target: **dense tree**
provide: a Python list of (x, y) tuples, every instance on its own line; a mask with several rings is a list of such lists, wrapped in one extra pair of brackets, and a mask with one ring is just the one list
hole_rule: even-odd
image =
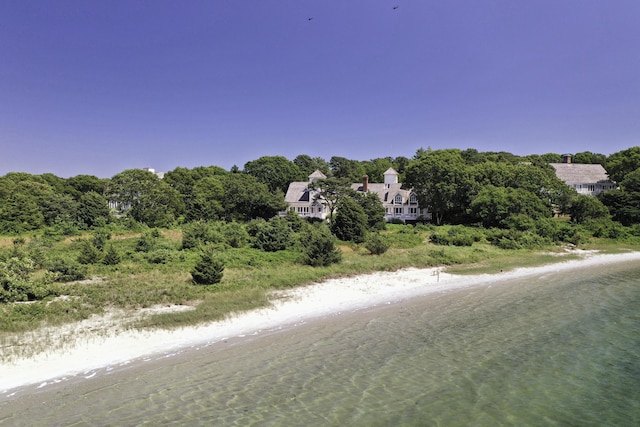
[(330, 167), (327, 161), (320, 157), (316, 157), (312, 158), (311, 156), (305, 154), (301, 154), (296, 157), (293, 161), (299, 168), (304, 177), (307, 177), (317, 170), (319, 170), (328, 177), (330, 174)]
[(211, 176), (196, 181), (191, 191), (186, 208), (186, 217), (188, 221), (199, 220), (213, 220), (221, 218), (224, 214), (224, 210), (223, 203), (225, 191), (222, 184), (220, 176)]
[(341, 198), (338, 204), (338, 209), (331, 227), (332, 232), (340, 239), (346, 241), (351, 241), (356, 243), (360, 243), (364, 242), (367, 233), (368, 225), (368, 219), (366, 214), (362, 207), (350, 196), (346, 196)]
[(285, 210), (287, 205), (284, 200), (284, 196), (281, 192), (276, 194), (271, 193), (265, 184), (261, 183), (253, 176), (246, 174), (236, 173), (238, 174), (230, 174), (220, 177), (224, 193), (222, 201), (222, 205), (224, 210), (224, 218), (229, 221), (234, 220), (244, 221), (256, 218), (271, 218), (279, 212)]
[(406, 171), (406, 184), (412, 187), (418, 198), (420, 205), (429, 208), (435, 216), (437, 225), (442, 223), (443, 218), (447, 215), (458, 214), (465, 211), (469, 203), (469, 198), (472, 182), (469, 168), (465, 163), (459, 150), (453, 150), (419, 151), (414, 159), (409, 164)]
[(365, 173), (363, 166), (359, 161), (337, 156), (333, 156), (330, 160), (330, 166), (333, 177), (339, 179), (343, 179), (350, 183), (360, 182)]
[(570, 213), (572, 222), (579, 224), (583, 223), (588, 220), (607, 219), (610, 214), (606, 206), (597, 198), (585, 195), (578, 195), (573, 200), (570, 209)]
[(620, 222), (623, 225), (628, 226), (635, 224), (640, 223), (640, 192), (628, 192), (618, 189), (615, 190), (607, 191), (599, 194), (598, 199), (608, 208), (613, 220)]
[(276, 193), (278, 189), (285, 194), (290, 182), (306, 179), (306, 177), (295, 163), (290, 161), (282, 156), (265, 156), (256, 160), (248, 162), (244, 165), (244, 172), (254, 177), (260, 182), (266, 185), (269, 191)]
[(77, 223), (78, 215), (79, 203), (68, 194), (58, 193), (51, 192), (47, 197), (40, 201), (40, 207), (46, 225), (51, 225), (57, 222), (64, 222), (73, 224)]
[(184, 207), (179, 193), (165, 182), (161, 180), (153, 173), (139, 169), (130, 169), (117, 174), (111, 179), (108, 191), (110, 199), (117, 204), (117, 208), (120, 214), (127, 214), (137, 221), (144, 223), (151, 227), (165, 227), (174, 222), (181, 213)]
[(632, 172), (639, 168), (640, 168), (640, 146), (635, 146), (630, 148), (613, 154), (607, 158), (606, 164), (606, 168), (611, 179), (617, 182), (622, 182), (625, 178), (627, 174)]
[(486, 227), (497, 227), (506, 228), (508, 224), (507, 221), (510, 217), (517, 215), (524, 215), (533, 219), (551, 217), (551, 210), (536, 195), (526, 190), (520, 188), (500, 187), (495, 187), (490, 185), (482, 188), (477, 196), (471, 203), (470, 208), (470, 213)]
[(188, 219), (200, 219), (201, 215), (191, 213), (199, 208), (193, 206), (194, 193), (199, 190), (195, 190), (195, 186), (203, 180), (228, 174), (228, 172), (221, 168), (216, 166), (209, 166), (207, 167), (196, 167), (192, 169), (182, 167), (178, 167), (171, 171), (167, 172), (164, 176), (163, 181), (180, 193), (185, 207), (185, 211)]
[(371, 193), (354, 192), (351, 196), (363, 209), (367, 217), (367, 225), (369, 230), (376, 231), (384, 230), (386, 228), (385, 209), (377, 194)]
[[(384, 182), (384, 174), (387, 170), (393, 166), (391, 158), (377, 158), (368, 161), (362, 162), (362, 166), (364, 170), (364, 172), (368, 177), (370, 182), (379, 183)], [(353, 182), (360, 182), (362, 177), (359, 179)]]
[(110, 220), (110, 212), (106, 198), (103, 195), (93, 191), (88, 191), (80, 196), (77, 214), (80, 221), (90, 228), (108, 223)]
[(600, 164), (605, 167), (606, 161), (607, 159), (605, 155), (601, 154), (594, 153), (587, 151), (577, 153), (572, 156), (572, 162), (582, 164)]
[(76, 199), (80, 198), (82, 194), (93, 192), (102, 195), (109, 182), (109, 179), (102, 179), (92, 175), (78, 175), (67, 179), (67, 184), (68, 190)]

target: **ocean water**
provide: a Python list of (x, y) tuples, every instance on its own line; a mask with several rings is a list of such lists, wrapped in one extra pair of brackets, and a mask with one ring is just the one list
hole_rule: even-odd
[(304, 325), (191, 350), (170, 357), (108, 369), (56, 386), (24, 390), (0, 402), (0, 425), (17, 426), (181, 425), (234, 426), (640, 426), (640, 266), (634, 262), (606, 266), (450, 291), (310, 322)]

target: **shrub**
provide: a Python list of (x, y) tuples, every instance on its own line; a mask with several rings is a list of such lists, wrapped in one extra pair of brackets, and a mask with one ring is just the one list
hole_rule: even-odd
[(390, 245), (387, 239), (383, 238), (380, 234), (376, 233), (371, 233), (365, 241), (365, 247), (371, 254), (376, 255), (380, 255), (384, 253), (389, 249)]
[(213, 224), (205, 221), (196, 221), (186, 225), (183, 229), (182, 249), (190, 249), (211, 243), (222, 243), (224, 239), (223, 235), (215, 228)]
[(92, 242), (88, 240), (81, 240), (80, 243), (80, 253), (77, 258), (77, 261), (82, 264), (91, 264), (95, 263), (100, 262), (102, 256), (102, 252), (92, 244)]
[(335, 245), (336, 240), (326, 225), (322, 223), (318, 223), (310, 226), (303, 230), (300, 241), (303, 249), (303, 263), (316, 267), (321, 266), (327, 266), (331, 264), (340, 262), (342, 258), (342, 252)]
[(222, 234), (226, 243), (230, 246), (234, 248), (239, 248), (245, 245), (249, 238), (249, 235), (242, 224), (236, 222), (232, 222), (224, 225), (222, 229)]
[(105, 245), (107, 241), (111, 239), (111, 235), (109, 232), (105, 231), (96, 231), (93, 236), (92, 244), (98, 249), (103, 250)]
[(110, 245), (106, 252), (104, 257), (103, 260), (103, 264), (108, 265), (116, 265), (120, 263), (121, 261), (121, 257), (119, 253), (113, 246), (114, 245)]
[(147, 253), (146, 258), (149, 263), (156, 264), (165, 264), (169, 263), (175, 259), (175, 255), (174, 251), (167, 249), (157, 249)]
[(430, 241), (435, 244), (441, 245), (466, 246), (470, 246), (481, 239), (481, 235), (474, 230), (459, 226), (451, 227), (446, 233), (442, 232), (435, 232), (430, 235)]
[(194, 284), (205, 285), (209, 285), (219, 283), (223, 277), (224, 265), (223, 261), (216, 255), (212, 247), (205, 247), (202, 252), (199, 260), (191, 271), (192, 279)]
[(54, 280), (62, 282), (67, 282), (81, 280), (85, 279), (87, 277), (88, 271), (87, 267), (77, 262), (66, 260), (61, 258), (53, 259), (47, 269), (54, 274)]
[(294, 244), (293, 233), (286, 218), (275, 217), (267, 221), (253, 221), (248, 231), (253, 237), (252, 247), (268, 252), (273, 252), (286, 249)]

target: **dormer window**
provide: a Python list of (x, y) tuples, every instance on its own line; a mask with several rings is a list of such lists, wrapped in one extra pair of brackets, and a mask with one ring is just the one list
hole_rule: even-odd
[(402, 204), (403, 202), (401, 194), (397, 194), (394, 199), (394, 204)]
[(410, 196), (410, 201), (409, 199), (410, 204), (417, 204), (418, 202), (417, 197), (416, 195), (412, 193)]

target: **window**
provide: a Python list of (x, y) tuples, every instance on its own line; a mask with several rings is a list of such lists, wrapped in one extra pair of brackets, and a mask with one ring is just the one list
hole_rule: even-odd
[(394, 215), (399, 216), (403, 214), (403, 208), (401, 207), (395, 207), (394, 210)]
[(409, 199), (410, 204), (416, 204), (418, 203), (417, 198), (417, 196), (416, 195), (412, 193), (410, 196), (410, 201)]
[(397, 194), (394, 199), (394, 204), (402, 204), (403, 202), (401, 194)]
[(414, 207), (410, 207), (409, 210), (409, 214), (412, 215), (417, 215), (418, 213), (418, 208)]

